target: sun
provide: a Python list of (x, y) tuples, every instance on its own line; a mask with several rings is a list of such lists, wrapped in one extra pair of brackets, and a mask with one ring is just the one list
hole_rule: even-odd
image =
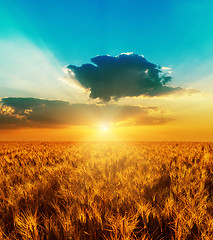
[(102, 127), (101, 125), (101, 130), (105, 132), (108, 131), (108, 126), (104, 125)]

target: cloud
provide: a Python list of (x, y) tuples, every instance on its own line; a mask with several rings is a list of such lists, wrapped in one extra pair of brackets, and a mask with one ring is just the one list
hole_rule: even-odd
[(167, 95), (184, 91), (184, 89), (180, 87), (173, 87), (167, 85), (172, 79), (168, 72), (169, 68), (163, 67), (161, 68), (155, 64), (148, 62), (143, 56), (132, 53), (124, 53), (115, 57), (107, 55), (94, 57), (91, 60), (93, 64), (83, 64), (82, 66), (78, 67), (74, 65), (68, 65), (67, 69), (71, 78), (76, 80), (86, 89), (91, 91), (90, 98), (94, 99), (98, 98), (106, 102), (110, 101), (112, 99), (116, 100), (122, 97), (131, 96), (129, 97), (144, 95), (149, 97)]
[(163, 124), (171, 120), (163, 115), (158, 108), (144, 108), (140, 106), (127, 106), (129, 105), (122, 106), (115, 104), (100, 105), (94, 104), (71, 104), (67, 101), (42, 99), (36, 98), (17, 98), (11, 97), (9, 98), (2, 98), (0, 102), (0, 129), (31, 128), (60, 128), (72, 126), (83, 126), (98, 127), (104, 123), (114, 125), (156, 125)]
[(11, 114), (7, 114), (0, 112), (0, 129), (14, 129), (24, 127), (26, 126), (26, 120), (23, 119), (16, 116), (10, 115)]

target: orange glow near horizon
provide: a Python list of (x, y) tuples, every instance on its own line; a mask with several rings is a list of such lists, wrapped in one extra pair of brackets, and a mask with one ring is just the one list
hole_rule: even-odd
[(185, 125), (180, 126), (173, 124), (169, 124), (162, 126), (141, 126), (121, 127), (101, 128), (79, 127), (75, 127), (60, 129), (28, 129), (6, 130), (2, 130), (0, 133), (0, 140), (3, 141), (105, 141), (170, 141), (212, 141), (213, 132), (212, 128), (210, 129), (209, 125), (204, 127), (200, 129), (196, 126), (190, 125)]
[[(75, 122), (80, 121), (88, 122), (88, 126), (75, 126), (56, 128), (55, 126), (49, 127), (48, 124), (43, 128), (37, 126), (29, 128), (9, 129), (0, 129), (0, 141), (206, 141), (208, 142), (213, 141), (213, 108), (212, 104), (213, 100), (213, 96), (204, 96), (199, 98), (191, 97), (179, 98), (175, 99), (171, 97), (169, 102), (168, 99), (158, 99), (158, 103), (156, 103), (156, 99), (149, 101), (154, 101), (155, 105), (152, 102), (147, 104), (152, 106), (152, 104), (164, 110), (166, 115), (168, 111), (169, 121), (164, 123), (149, 125), (151, 124), (138, 125), (134, 123), (138, 119), (143, 123), (143, 118), (136, 114), (129, 118), (131, 111), (122, 112), (120, 107), (116, 113), (115, 108), (103, 113), (100, 115), (95, 115), (89, 112), (89, 111), (85, 113), (84, 117), (78, 120), (76, 116)], [(161, 116), (159, 112), (156, 112), (157, 116)], [(143, 103), (145, 104), (145, 99)]]

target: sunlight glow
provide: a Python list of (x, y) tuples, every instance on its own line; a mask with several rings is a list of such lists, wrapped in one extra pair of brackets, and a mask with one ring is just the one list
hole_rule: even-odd
[(107, 131), (108, 129), (109, 128), (105, 125), (101, 126), (101, 128), (102, 131)]

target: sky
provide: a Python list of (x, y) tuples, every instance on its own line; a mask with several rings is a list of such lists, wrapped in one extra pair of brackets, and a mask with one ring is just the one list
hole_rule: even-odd
[(116, 0), (43, 1), (9, 0), (0, 2), (0, 136), (0, 140), (71, 140), (88, 141), (104, 140), (183, 141), (213, 141), (213, 136), (213, 66), (213, 2), (209, 0), (176, 0), (172, 1)]

